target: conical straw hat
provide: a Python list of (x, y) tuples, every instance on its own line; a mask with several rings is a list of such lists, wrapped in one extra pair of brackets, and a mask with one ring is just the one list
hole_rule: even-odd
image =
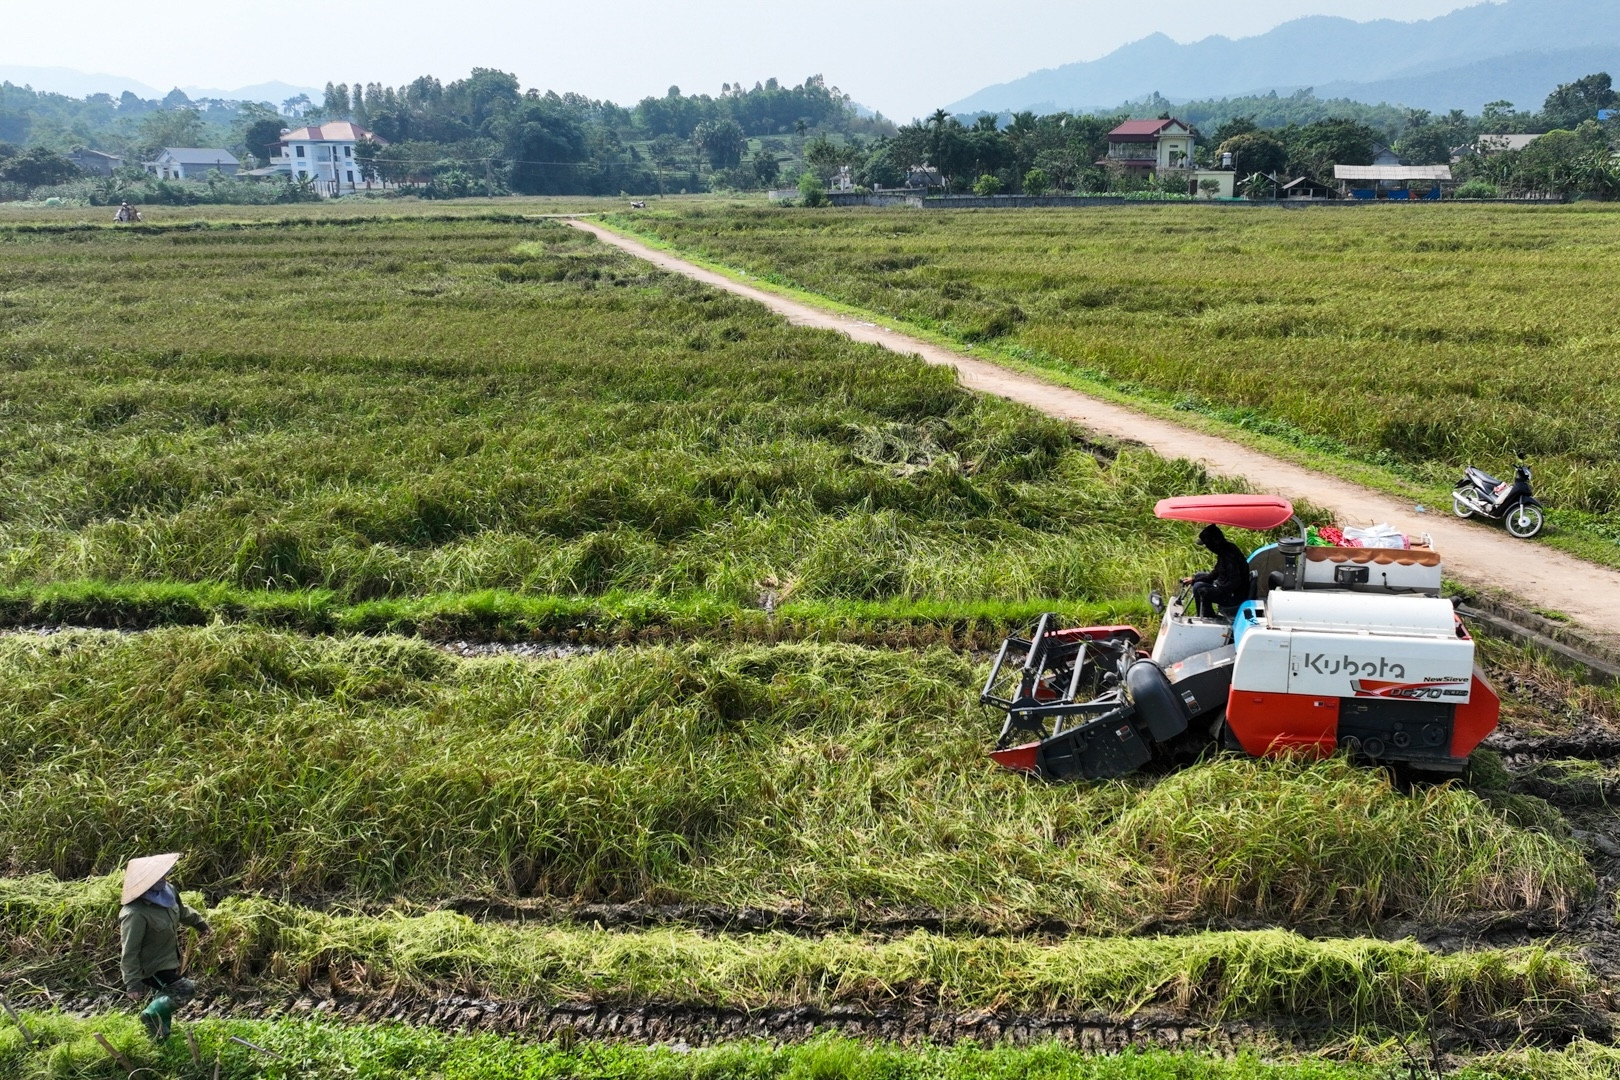
[(167, 853), (133, 859), (127, 865), (120, 902), (127, 905), (138, 898), (165, 877), (178, 861), (180, 853)]

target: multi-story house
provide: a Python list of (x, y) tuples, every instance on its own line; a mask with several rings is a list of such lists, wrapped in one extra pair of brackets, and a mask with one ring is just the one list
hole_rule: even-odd
[(1139, 174), (1158, 173), (1165, 170), (1190, 170), (1193, 166), (1193, 150), (1196, 139), (1190, 126), (1176, 119), (1132, 120), (1120, 125), (1109, 133), (1107, 155), (1096, 164)]
[(356, 160), (356, 144), (363, 139), (382, 144), (386, 142), (361, 126), (347, 121), (331, 121), (283, 132), (279, 155), (271, 159), (270, 170), (300, 180), (308, 180), (331, 194), (355, 191), (366, 183), (360, 163)]

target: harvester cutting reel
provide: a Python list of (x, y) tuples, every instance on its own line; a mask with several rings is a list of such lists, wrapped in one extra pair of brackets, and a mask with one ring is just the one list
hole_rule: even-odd
[(1145, 766), (1157, 755), (1170, 756), (1187, 743), (1203, 746), (1209, 740), (1193, 721), (1222, 711), (1231, 677), (1232, 649), (1200, 661), (1173, 685), (1163, 669), (1140, 650), (1140, 633), (1130, 626), (1058, 628), (1053, 614), (1043, 615), (1030, 639), (1008, 638), (1003, 644), (980, 697), (984, 704), (1007, 712), (992, 758), (1005, 767), (1055, 780), (1072, 778), (1099, 779), (1123, 775)]

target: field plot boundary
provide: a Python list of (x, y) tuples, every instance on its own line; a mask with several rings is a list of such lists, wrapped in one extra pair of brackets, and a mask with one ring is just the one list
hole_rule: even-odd
[(1113, 438), (1139, 443), (1163, 457), (1194, 460), (1213, 475), (1240, 478), (1256, 488), (1329, 509), (1345, 523), (1386, 522), (1409, 534), (1428, 533), (1446, 558), (1449, 576), (1465, 586), (1492, 595), (1505, 595), (1527, 609), (1557, 611), (1590, 635), (1592, 651), (1620, 656), (1620, 573), (1551, 549), (1453, 519), (1448, 512), (1418, 513), (1411, 502), (1201, 431), (952, 349), (885, 326), (873, 315), (864, 320), (788, 295), (764, 283), (753, 285), (625, 235), (595, 221), (571, 218), (567, 223), (657, 267), (755, 301), (798, 326), (830, 330), (850, 338), (955, 369), (964, 388), (1010, 400)]

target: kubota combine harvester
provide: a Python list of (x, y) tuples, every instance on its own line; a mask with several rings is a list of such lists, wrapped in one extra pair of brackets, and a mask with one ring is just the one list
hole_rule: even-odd
[[(1060, 629), (1052, 615), (1043, 615), (1030, 639), (1010, 638), (1003, 644), (980, 699), (1008, 714), (992, 757), (1003, 766), (1049, 779), (1114, 777), (1214, 739), (1255, 756), (1296, 752), (1324, 756), (1341, 748), (1359, 758), (1441, 772), (1460, 772), (1470, 753), (1498, 725), (1499, 699), (1474, 663), (1474, 644), (1449, 600), (1440, 597), (1442, 561), (1432, 550), (1308, 546), (1302, 525), (1299, 534), (1262, 547), (1249, 555), (1249, 598), (1217, 619), (1194, 616), (1186, 589), (1167, 606), (1155, 595), (1163, 623), (1150, 655), (1140, 649), (1141, 633), (1128, 625)], [(1214, 495), (1161, 500), (1155, 513), (1162, 518), (1264, 531), (1298, 521), (1288, 500), (1265, 496)]]

